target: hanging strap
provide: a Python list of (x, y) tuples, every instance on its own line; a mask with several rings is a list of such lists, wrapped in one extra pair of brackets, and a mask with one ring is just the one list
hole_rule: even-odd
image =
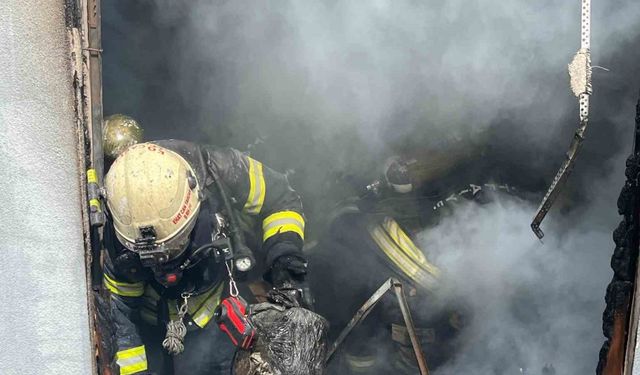
[(574, 164), (579, 150), (584, 139), (584, 135), (588, 123), (589, 111), (589, 98), (592, 93), (591, 76), (592, 71), (590, 55), (591, 5), (591, 0), (582, 0), (581, 15), (581, 41), (580, 48), (568, 66), (570, 78), (570, 86), (579, 103), (579, 126), (575, 133), (564, 162), (558, 171), (542, 201), (531, 224), (532, 229), (538, 238), (542, 239), (544, 234), (540, 228), (540, 224), (544, 219), (554, 202), (572, 170)]

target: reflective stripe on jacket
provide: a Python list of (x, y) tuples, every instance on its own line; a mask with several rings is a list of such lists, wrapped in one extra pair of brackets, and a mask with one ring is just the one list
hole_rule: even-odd
[(426, 259), (421, 249), (419, 249), (411, 239), (401, 228), (393, 218), (385, 217), (381, 223), (370, 225), (368, 229), (371, 237), (384, 255), (388, 263), (402, 275), (410, 280), (414, 285), (430, 289), (434, 288), (440, 275), (440, 270)]

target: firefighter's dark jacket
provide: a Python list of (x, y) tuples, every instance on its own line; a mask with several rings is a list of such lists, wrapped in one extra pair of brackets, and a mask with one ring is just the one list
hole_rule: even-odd
[[(224, 206), (216, 188), (210, 168), (212, 167), (223, 184), (234, 209), (243, 223), (253, 221), (260, 238), (258, 247), (268, 268), (279, 256), (295, 255), (302, 257), (301, 249), (304, 237), (304, 220), (300, 196), (290, 187), (285, 175), (278, 173), (236, 150), (230, 148), (220, 149), (209, 146), (198, 146), (189, 142), (174, 140), (153, 142), (178, 153), (189, 162), (197, 175), (199, 186), (208, 190), (205, 195), (210, 197), (203, 202), (191, 239), (190, 250), (210, 242), (213, 228), (212, 214), (221, 210)], [(158, 283), (150, 270), (142, 267), (138, 255), (125, 249), (115, 236), (113, 227), (109, 221), (104, 232), (106, 254), (105, 259), (104, 286), (111, 292), (111, 306), (115, 335), (115, 349), (114, 361), (119, 367), (121, 375), (140, 373), (147, 370), (146, 354), (137, 326), (141, 321), (151, 324), (161, 324), (177, 315), (176, 305), (182, 292), (190, 292), (195, 295), (189, 299), (187, 321), (190, 327), (204, 327), (209, 323), (219, 302), (227, 276), (224, 264), (208, 259), (187, 270), (177, 285), (167, 288)]]

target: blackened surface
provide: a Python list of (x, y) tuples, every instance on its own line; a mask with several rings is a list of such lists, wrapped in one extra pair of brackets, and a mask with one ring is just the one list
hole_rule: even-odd
[(115, 353), (116, 346), (114, 340), (115, 335), (114, 326), (114, 322), (111, 313), (111, 308), (108, 300), (109, 296), (102, 296), (96, 293), (95, 296), (96, 318), (96, 329), (99, 334), (98, 338), (101, 352), (97, 360), (99, 361), (98, 366), (101, 371), (106, 368), (110, 368), (110, 358), (112, 358)]
[(80, 9), (78, 4), (78, 0), (65, 0), (64, 6), (65, 10), (65, 23), (68, 28), (76, 28), (80, 26), (80, 19), (81, 15)]
[(607, 355), (612, 341), (614, 321), (614, 315), (619, 314), (630, 315), (630, 302), (634, 287), (634, 282), (637, 271), (636, 267), (638, 254), (638, 219), (638, 202), (640, 195), (638, 178), (640, 169), (640, 146), (637, 139), (640, 126), (640, 99), (636, 107), (636, 142), (633, 153), (627, 159), (625, 172), (626, 180), (617, 202), (619, 214), (623, 215), (624, 219), (614, 231), (613, 236), (615, 247), (611, 260), (611, 267), (614, 272), (613, 278), (607, 289), (606, 298), (606, 307), (604, 312), (602, 329), (606, 340), (600, 351), (600, 357), (596, 372), (599, 375), (601, 374), (606, 365)]

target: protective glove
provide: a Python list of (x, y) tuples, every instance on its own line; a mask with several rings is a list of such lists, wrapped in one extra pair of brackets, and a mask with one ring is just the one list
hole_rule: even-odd
[(277, 258), (273, 263), (270, 269), (265, 276), (265, 279), (271, 283), (275, 289), (280, 292), (292, 295), (298, 302), (300, 306), (313, 311), (314, 300), (308, 284), (306, 280), (307, 268), (307, 264), (306, 260), (299, 256), (293, 255), (286, 255)]

